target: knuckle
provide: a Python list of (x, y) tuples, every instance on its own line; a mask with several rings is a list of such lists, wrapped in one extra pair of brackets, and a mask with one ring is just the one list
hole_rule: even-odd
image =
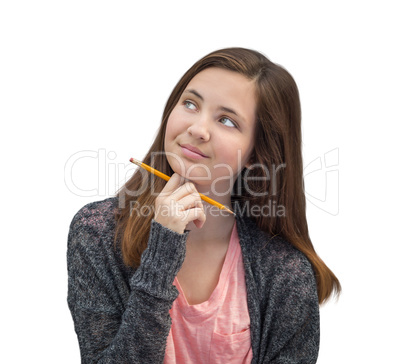
[(186, 182), (185, 184), (188, 191), (196, 191), (195, 185), (191, 182)]

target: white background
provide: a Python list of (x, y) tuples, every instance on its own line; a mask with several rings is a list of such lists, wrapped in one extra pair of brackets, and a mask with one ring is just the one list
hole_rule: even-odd
[[(401, 24), (397, 1), (168, 1), (164, 2), (104, 1), (14, 1), (0, 2), (0, 73), (2, 254), (1, 259), (1, 324), (3, 336), (0, 361), (6, 363), (80, 363), (78, 345), (67, 303), (66, 244), (69, 224), (76, 211), (85, 204), (112, 195), (130, 173), (129, 157), (141, 159), (149, 148), (158, 128), (163, 108), (170, 92), (183, 73), (198, 59), (215, 49), (234, 46), (256, 49), (289, 70), (298, 84), (303, 107), (304, 165), (322, 162), (321, 169), (306, 176), (309, 230), (316, 250), (342, 282), (343, 292), (338, 302), (332, 301), (321, 308), (321, 345), (318, 363), (400, 363), (401, 300), (400, 295), (400, 188), (401, 82)], [(80, 190), (96, 190), (91, 196), (84, 196), (67, 185), (72, 181)]]

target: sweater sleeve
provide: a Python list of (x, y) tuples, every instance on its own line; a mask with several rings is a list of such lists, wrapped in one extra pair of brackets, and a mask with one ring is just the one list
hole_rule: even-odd
[(267, 350), (264, 356), (263, 363), (278, 364), (311, 364), (316, 363), (318, 355), (320, 334), (319, 307), (315, 276), (312, 268), (308, 260), (302, 253), (298, 252), (290, 258), (282, 260), (273, 280), (269, 303), (266, 314), (265, 320), (269, 322), (270, 331), (265, 339), (268, 341)]
[(142, 255), (140, 266), (130, 278), (129, 289), (125, 290), (127, 301), (123, 300), (121, 277), (117, 272), (113, 244), (109, 243), (111, 234), (105, 233), (105, 224), (99, 223), (99, 219), (87, 214), (82, 209), (74, 218), (70, 227), (67, 256), (68, 268), (68, 301), (80, 347), (82, 363), (163, 363), (166, 343), (171, 324), (169, 311), (178, 294), (177, 290), (172, 283), (184, 260), (185, 252), (185, 245), (188, 233), (179, 234), (166, 228), (153, 220), (147, 248)]

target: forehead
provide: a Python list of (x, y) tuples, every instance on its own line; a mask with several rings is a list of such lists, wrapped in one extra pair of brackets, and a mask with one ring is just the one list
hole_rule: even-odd
[(256, 95), (255, 82), (236, 72), (216, 67), (211, 67), (200, 72), (192, 78), (187, 86), (185, 91), (191, 90), (195, 90), (203, 97), (204, 101), (213, 105), (233, 108), (250, 121), (255, 118), (256, 108)]
[(255, 89), (254, 81), (247, 78), (240, 73), (225, 69), (216, 67), (210, 67), (200, 72), (193, 77), (188, 84), (187, 88), (191, 85), (210, 86), (214, 86), (224, 90), (230, 91), (234, 87), (238, 91), (242, 90), (245, 92), (250, 92), (254, 93)]

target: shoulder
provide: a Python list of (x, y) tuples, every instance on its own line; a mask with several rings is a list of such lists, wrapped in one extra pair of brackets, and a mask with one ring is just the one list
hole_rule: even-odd
[(75, 245), (79, 244), (81, 245), (89, 243), (93, 244), (93, 243), (101, 238), (108, 241), (113, 240), (115, 228), (115, 214), (117, 210), (117, 198), (113, 197), (100, 201), (92, 202), (85, 205), (76, 213), (71, 222), (68, 239), (69, 241), (69, 249), (74, 248)]
[(250, 218), (241, 218), (237, 222), (239, 234), (243, 239), (247, 252), (252, 255), (258, 255), (267, 259), (274, 259), (280, 263), (285, 263), (291, 261), (299, 261), (308, 262), (308, 261), (304, 254), (298, 250), (289, 242), (280, 235), (272, 235), (261, 230), (257, 225), (255, 221)]
[(108, 223), (114, 216), (115, 212), (117, 208), (117, 197), (109, 198), (103, 200), (89, 203), (82, 207), (75, 215), (72, 221), (71, 225), (78, 224), (82, 224), (86, 226), (96, 226), (101, 227)]
[(106, 270), (115, 274), (123, 274), (128, 277), (133, 272), (124, 264), (121, 249), (120, 242), (115, 240), (116, 224), (116, 214), (119, 209), (117, 196), (100, 201), (93, 202), (85, 205), (76, 213), (71, 222), (68, 236), (67, 259), (70, 269), (80, 262), (84, 262), (82, 266), (90, 264), (97, 269)]
[(297, 249), (288, 241), (279, 235), (273, 236), (259, 229), (255, 222), (251, 218), (247, 218), (242, 221), (243, 252), (253, 271), (255, 279), (258, 280), (262, 287), (266, 287), (284, 283), (292, 283), (301, 287), (310, 286), (311, 290), (316, 290), (315, 275), (311, 263), (303, 253)]
[(80, 209), (74, 216), (70, 225), (70, 230), (74, 230), (75, 228), (80, 227), (101, 231), (110, 226), (113, 222), (115, 218), (115, 214), (117, 210), (117, 198), (113, 197), (100, 201), (92, 202), (87, 204)]

